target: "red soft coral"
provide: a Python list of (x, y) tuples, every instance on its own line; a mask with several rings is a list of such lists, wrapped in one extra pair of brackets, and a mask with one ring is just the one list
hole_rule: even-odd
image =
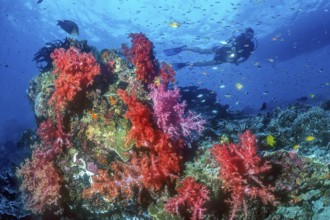
[(175, 72), (171, 66), (164, 62), (161, 62), (161, 66), (158, 74), (161, 80), (161, 83), (165, 85), (167, 87), (170, 82), (173, 83), (175, 82)]
[(19, 189), (23, 192), (22, 197), (24, 205), (27, 210), (30, 210), (34, 213), (39, 214), (43, 213), (47, 209), (58, 208), (59, 204), (60, 197), (60, 191), (62, 179), (52, 161), (46, 161), (40, 162), (41, 159), (35, 156), (33, 156), (32, 160), (27, 160), (25, 164), (17, 171), (17, 175), (22, 178), (22, 183)]
[(35, 156), (39, 159), (39, 163), (46, 163), (55, 159), (62, 152), (65, 147), (67, 147), (71, 146), (71, 142), (68, 134), (66, 134), (63, 130), (63, 118), (59, 115), (61, 114), (57, 113), (57, 123), (55, 127), (55, 125), (51, 119), (48, 119), (40, 123), (39, 127), (37, 132), (41, 140), (41, 142), (40, 147), (35, 149), (34, 152)]
[(149, 108), (142, 103), (138, 101), (134, 95), (130, 96), (123, 90), (119, 89), (117, 92), (121, 98), (125, 103), (128, 107), (128, 111), (126, 112), (125, 117), (130, 119), (133, 125), (129, 132), (128, 137), (128, 141), (134, 139), (137, 147), (142, 147), (140, 146), (148, 147), (154, 142), (156, 137), (156, 133), (153, 127), (152, 118), (152, 113)]
[(71, 47), (67, 50), (63, 49), (64, 48), (55, 49), (51, 55), (51, 57), (56, 68), (53, 72), (57, 77), (55, 81), (55, 91), (52, 96), (50, 102), (55, 105), (56, 109), (60, 110), (63, 107), (69, 102), (73, 100), (76, 96), (78, 92), (85, 90), (88, 86), (92, 84), (95, 76), (100, 74), (100, 67), (93, 55), (90, 53), (80, 53), (75, 47)]
[(154, 82), (153, 81), (157, 75), (158, 71), (158, 62), (155, 58), (153, 52), (153, 45), (145, 35), (141, 33), (136, 33), (138, 34), (132, 34), (128, 35), (132, 38), (132, 47), (129, 49), (126, 45), (123, 49), (124, 53), (129, 60), (136, 68), (137, 79), (144, 82), (150, 84), (148, 83)]
[(152, 190), (159, 190), (166, 184), (170, 183), (177, 178), (180, 170), (180, 165), (181, 157), (178, 152), (177, 148), (181, 146), (180, 142), (173, 143), (170, 141), (166, 134), (158, 133), (156, 141), (153, 143), (153, 147), (147, 151), (140, 151), (133, 155), (131, 161), (132, 164), (135, 168), (142, 176), (141, 180), (145, 188)]
[(182, 148), (182, 140), (171, 141), (168, 135), (157, 129), (153, 123), (152, 114), (149, 108), (139, 101), (138, 101), (134, 95), (130, 96), (123, 90), (118, 90), (119, 95), (128, 107), (126, 117), (130, 119), (132, 126), (128, 135), (128, 141), (134, 140), (137, 148), (136, 152), (133, 156), (131, 162), (135, 168), (134, 169), (140, 172), (143, 177), (141, 180), (146, 188), (154, 190), (158, 190), (168, 182), (176, 178), (180, 168), (180, 161), (181, 159), (180, 152)]
[(203, 217), (205, 210), (203, 207), (209, 199), (209, 190), (202, 184), (196, 182), (192, 177), (188, 176), (181, 182), (181, 186), (177, 188), (178, 195), (175, 197), (170, 199), (165, 205), (165, 209), (169, 212), (175, 214), (181, 214), (182, 211), (190, 213), (189, 219), (195, 220), (199, 219), (203, 219)]
[(244, 206), (244, 212), (247, 216), (247, 210), (245, 202), (246, 197), (256, 198), (259, 197), (263, 203), (270, 203), (274, 204), (275, 198), (273, 194), (273, 187), (267, 186), (263, 184), (260, 176), (271, 169), (271, 165), (267, 162), (263, 163), (257, 154), (255, 145), (256, 141), (255, 135), (251, 134), (249, 130), (240, 136), (240, 141), (237, 145), (233, 143), (229, 144), (215, 144), (211, 151), (216, 160), (221, 165), (220, 173), (224, 189), (231, 192), (231, 201), (232, 207), (230, 215), (230, 219), (234, 219), (235, 214), (242, 205)]

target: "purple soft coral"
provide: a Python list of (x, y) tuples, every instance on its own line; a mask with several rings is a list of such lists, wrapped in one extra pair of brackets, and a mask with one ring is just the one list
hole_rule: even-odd
[(191, 136), (191, 132), (195, 131), (200, 134), (204, 128), (203, 126), (205, 122), (200, 116), (189, 111), (188, 115), (185, 115), (186, 102), (179, 103), (180, 95), (180, 91), (177, 87), (172, 90), (166, 89), (165, 85), (162, 84), (157, 87), (151, 87), (151, 91), (150, 95), (154, 103), (153, 107), (155, 119), (158, 126), (161, 129), (171, 137), (171, 138), (176, 139), (182, 136), (187, 137)]

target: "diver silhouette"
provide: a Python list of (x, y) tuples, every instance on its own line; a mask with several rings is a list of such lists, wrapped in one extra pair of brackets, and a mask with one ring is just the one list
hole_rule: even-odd
[(207, 66), (216, 65), (224, 63), (232, 63), (237, 65), (247, 60), (256, 48), (256, 40), (254, 37), (254, 30), (251, 28), (246, 28), (245, 32), (244, 32), (237, 36), (234, 36), (227, 40), (223, 46), (216, 46), (209, 48), (204, 49), (197, 47), (191, 47), (183, 46), (175, 48), (169, 49), (164, 50), (164, 53), (168, 56), (172, 56), (184, 51), (188, 51), (201, 54), (214, 54), (213, 60), (190, 63), (189, 62), (181, 63), (172, 63), (173, 69), (179, 69), (183, 68), (187, 66)]

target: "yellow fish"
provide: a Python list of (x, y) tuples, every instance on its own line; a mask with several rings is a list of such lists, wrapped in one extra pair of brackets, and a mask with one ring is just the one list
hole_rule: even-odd
[(240, 83), (236, 83), (235, 86), (237, 90), (241, 90), (244, 86), (244, 85)]
[(305, 139), (305, 141), (310, 142), (314, 140), (316, 138), (313, 136), (307, 136)]
[(293, 149), (296, 150), (300, 148), (300, 146), (301, 145), (297, 144), (293, 146)]
[(169, 27), (174, 28), (178, 28), (182, 25), (178, 22), (173, 22), (175, 21), (169, 23)]
[(268, 146), (273, 147), (275, 145), (276, 141), (274, 136), (272, 135), (267, 135), (266, 138), (266, 142)]
[(160, 77), (156, 77), (154, 81), (154, 85), (156, 85), (158, 87), (161, 83), (161, 78)]

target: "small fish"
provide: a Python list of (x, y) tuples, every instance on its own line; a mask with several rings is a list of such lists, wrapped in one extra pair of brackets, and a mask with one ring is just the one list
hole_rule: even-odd
[(226, 98), (230, 98), (232, 96), (230, 94), (226, 94), (224, 95)]
[(304, 102), (308, 100), (308, 97), (304, 96), (299, 98), (298, 97), (297, 101), (302, 102)]
[(314, 95), (313, 93), (309, 95), (310, 98), (314, 98), (315, 97), (315, 93)]
[(264, 95), (268, 95), (270, 93), (268, 91), (264, 91), (263, 94)]
[(219, 88), (223, 89), (227, 86), (224, 85), (220, 85)]
[(296, 150), (300, 148), (300, 146), (301, 145), (297, 144), (292, 147), (295, 151)]
[(263, 102), (261, 107), (260, 110), (261, 111), (265, 110), (267, 108), (267, 104), (264, 102)]
[(38, 4), (42, 2), (44, 0), (38, 0), (36, 3)]
[(68, 20), (62, 20), (64, 21), (59, 20), (58, 21), (57, 25), (61, 27), (63, 30), (72, 35), (79, 35), (79, 30), (78, 26), (75, 22)]
[(274, 59), (270, 58), (267, 60), (272, 63), (274, 62)]
[(182, 25), (178, 22), (173, 22), (175, 21), (169, 23), (169, 27), (174, 28), (178, 28)]
[(241, 90), (244, 86), (244, 85), (240, 83), (236, 83), (235, 86), (237, 90)]
[(199, 98), (203, 97), (203, 94), (200, 94), (196, 97)]
[(313, 136), (307, 136), (305, 139), (305, 141), (310, 142), (314, 140), (316, 138)]
[(266, 138), (266, 143), (268, 146), (273, 147), (275, 145), (276, 141), (275, 137), (272, 135), (267, 135)]

